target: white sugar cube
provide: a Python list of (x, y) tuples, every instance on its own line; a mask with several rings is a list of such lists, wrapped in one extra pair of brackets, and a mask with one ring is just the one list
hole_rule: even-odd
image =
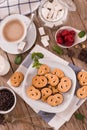
[(59, 0), (54, 0), (52, 3), (54, 7), (59, 4), (58, 1)]
[(49, 11), (47, 8), (42, 8), (42, 16), (46, 19), (48, 17)]
[(59, 18), (57, 19), (63, 18), (64, 14), (64, 10), (60, 11), (58, 11), (57, 17)]
[(49, 36), (47, 35), (43, 36), (40, 38), (43, 40), (49, 41)]
[(47, 26), (51, 28), (53, 28), (54, 24), (55, 23), (45, 23), (45, 26)]
[(23, 41), (19, 43), (18, 46), (18, 50), (23, 51), (24, 48), (26, 44), (26, 42), (23, 42)]
[(48, 18), (47, 16), (48, 19), (52, 18), (53, 14), (54, 14), (54, 10), (52, 9), (51, 9), (48, 14)]
[(41, 39), (41, 41), (44, 46), (45, 47), (49, 46), (49, 42), (47, 40), (43, 39)]
[(53, 19), (57, 19), (57, 15), (58, 13), (59, 12), (55, 11), (54, 10)]
[(40, 35), (44, 35), (45, 33), (44, 28), (42, 27), (40, 27), (39, 30)]
[(62, 5), (58, 4), (58, 5), (54, 7), (54, 10), (58, 11), (64, 9)]
[(53, 8), (53, 4), (51, 2), (47, 2), (47, 4), (46, 8), (51, 9)]

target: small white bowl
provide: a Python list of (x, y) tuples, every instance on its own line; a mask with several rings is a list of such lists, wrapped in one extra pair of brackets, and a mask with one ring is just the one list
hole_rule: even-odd
[(14, 108), (16, 104), (17, 99), (16, 101), (16, 95), (13, 90), (7, 87), (2, 86), (1, 85), (0, 90), (4, 90), (4, 89), (9, 91), (13, 94), (14, 98), (14, 104), (13, 105), (9, 110), (5, 111), (0, 110), (0, 114), (6, 114), (12, 111)]
[[(70, 48), (86, 40), (87, 36), (85, 35), (84, 37), (80, 38), (78, 35), (78, 33), (82, 30), (78, 30), (70, 26), (65, 26), (61, 27), (56, 31), (55, 36), (55, 40), (57, 45), (63, 48)], [(74, 30), (76, 33), (75, 37), (75, 41), (74, 41), (73, 45), (69, 46), (65, 46), (64, 44), (64, 46), (60, 44), (56, 41), (56, 37), (59, 31), (61, 31), (65, 29), (70, 30)]]

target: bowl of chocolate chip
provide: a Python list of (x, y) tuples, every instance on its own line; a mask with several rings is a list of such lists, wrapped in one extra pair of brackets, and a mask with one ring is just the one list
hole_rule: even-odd
[(6, 114), (12, 111), (14, 108), (16, 104), (16, 96), (13, 90), (7, 87), (1, 86), (0, 89), (0, 114)]

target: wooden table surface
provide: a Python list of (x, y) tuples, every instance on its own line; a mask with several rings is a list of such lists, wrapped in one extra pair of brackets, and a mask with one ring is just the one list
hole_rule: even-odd
[[(41, 119), (26, 103), (17, 95), (17, 104), (14, 110), (4, 117), (9, 119), (9, 121), (5, 121), (7, 122), (3, 125), (1, 123), (0, 128), (0, 130), (49, 130), (53, 129), (49, 127), (48, 124)], [(68, 19), (66, 23), (63, 25), (66, 25), (74, 27), (80, 30), (84, 30), (87, 31), (87, 0), (77, 0), (75, 1), (74, 1), (76, 5), (77, 9), (75, 12), (69, 12)], [(84, 62), (78, 59), (78, 56), (82, 48), (82, 45), (85, 44), (86, 46), (86, 48), (84, 49), (87, 49), (87, 45), (86, 45), (87, 41), (86, 41), (81, 44), (79, 44), (78, 48), (73, 47), (69, 49), (63, 49), (64, 53), (63, 55), (57, 55), (68, 61), (76, 65), (86, 70), (87, 70), (87, 64)], [(76, 119), (74, 114), (73, 113), (72, 117), (69, 122), (65, 123), (60, 129), (61, 130), (87, 130), (87, 121), (86, 117), (85, 120), (81, 121)], [(2, 77), (0, 77), (0, 85), (4, 85), (7, 86), (7, 81), (13, 73), (18, 67), (14, 62), (16, 55), (9, 54), (5, 52), (1, 49), (0, 50), (0, 54), (1, 54), (9, 61), (10, 65), (10, 70), (8, 74)], [(56, 30), (53, 30), (46, 27), (44, 27), (46, 34), (49, 35), (50, 39), (50, 45), (47, 47), (45, 48), (47, 49), (55, 54), (57, 54), (56, 53), (52, 51), (52, 46), (55, 45), (56, 45), (54, 38), (54, 35)], [(42, 22), (41, 21), (38, 17), (38, 13), (34, 19), (34, 22), (36, 26), (37, 30), (37, 38), (35, 44), (39, 44), (42, 46), (43, 46), (40, 40), (40, 36), (38, 32), (38, 27), (43, 26)], [(80, 113), (87, 117), (87, 100), (76, 112), (76, 113)], [(74, 56), (73, 57), (69, 57), (68, 55), (68, 51), (70, 50), (74, 52)], [(26, 57), (30, 50), (23, 54), (22, 53), (23, 59)], [(19, 118), (19, 120), (17, 120), (12, 123), (12, 119), (15, 117), (15, 118)]]

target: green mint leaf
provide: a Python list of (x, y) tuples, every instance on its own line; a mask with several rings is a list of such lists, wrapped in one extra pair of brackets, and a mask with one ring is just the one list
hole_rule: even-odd
[(56, 52), (56, 53), (61, 55), (62, 53), (63, 55), (63, 50), (58, 46), (56, 45), (52, 47), (52, 50)]
[(38, 52), (33, 52), (31, 56), (31, 57), (34, 62), (33, 61), (33, 66), (31, 67), (36, 67), (36, 69), (40, 69), (38, 68), (42, 65), (39, 61), (39, 59), (44, 57), (44, 55), (42, 53)]
[(36, 55), (36, 53), (34, 51), (31, 56), (32, 59), (34, 59)]
[(81, 38), (85, 36), (86, 34), (86, 32), (84, 31), (80, 31), (78, 34), (79, 37)]
[(34, 59), (33, 66), (33, 67), (37, 66), (39, 63), (38, 59), (37, 61), (35, 60)]
[(39, 58), (43, 58), (44, 56), (42, 53), (38, 52), (37, 51), (36, 56)]
[(17, 55), (15, 58), (14, 63), (18, 65), (21, 64), (22, 60), (22, 56), (21, 55)]
[(39, 58), (43, 58), (44, 56), (42, 53), (38, 52), (33, 52), (31, 56), (32, 60), (33, 59), (37, 57), (39, 60)]
[(36, 69), (39, 69), (42, 64), (40, 62), (36, 67)]
[(39, 68), (42, 64), (41, 63), (40, 64), (38, 60), (38, 62), (36, 61), (35, 63), (35, 60), (32, 67), (34, 68), (35, 66), (38, 70)]
[(35, 62), (39, 62), (38, 58), (35, 56), (34, 61)]
[(75, 118), (79, 120), (83, 120), (85, 117), (85, 116), (79, 113), (80, 114), (75, 114)]

